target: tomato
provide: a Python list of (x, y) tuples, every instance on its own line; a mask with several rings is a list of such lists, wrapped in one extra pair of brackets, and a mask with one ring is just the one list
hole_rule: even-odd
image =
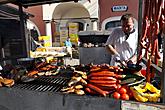
[(118, 99), (120, 99), (120, 95), (121, 96), (118, 92), (114, 92), (113, 94), (113, 98)]
[(134, 98), (133, 93), (131, 90), (128, 92), (129, 98), (129, 99), (133, 99)]
[(129, 95), (127, 94), (122, 94), (121, 97), (122, 100), (129, 100)]
[(130, 90), (128, 86), (124, 85), (124, 86), (121, 87), (125, 88), (127, 91)]
[(122, 87), (117, 91), (121, 94), (126, 94), (127, 93), (127, 89), (123, 87)]

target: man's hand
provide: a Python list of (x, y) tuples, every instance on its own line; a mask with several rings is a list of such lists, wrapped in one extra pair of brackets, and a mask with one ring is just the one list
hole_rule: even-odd
[(128, 65), (129, 64), (133, 64), (133, 61), (131, 60), (129, 60), (125, 63)]
[(115, 54), (113, 58), (113, 59), (115, 62), (119, 62), (120, 60), (120, 55), (119, 54)]

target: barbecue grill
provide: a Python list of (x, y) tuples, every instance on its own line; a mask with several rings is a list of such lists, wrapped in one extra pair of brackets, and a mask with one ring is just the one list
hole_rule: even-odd
[(39, 77), (32, 81), (24, 83), (19, 83), (14, 85), (13, 88), (23, 89), (30, 90), (38, 91), (43, 92), (47, 91), (50, 92), (59, 92), (62, 88), (63, 87), (67, 85), (69, 81), (69, 78), (61, 77), (55, 77), (57, 78), (51, 77)]
[[(0, 88), (0, 110), (121, 110), (122, 104), (124, 107), (123, 101), (107, 97), (95, 96), (88, 95), (88, 94), (83, 96), (79, 96), (75, 94), (68, 94), (60, 92), (60, 91), (63, 87), (67, 86), (69, 81), (70, 81), (70, 77), (67, 77), (66, 72), (57, 76), (39, 76), (33, 80), (30, 80), (26, 82), (21, 82), (23, 81), (18, 82), (12, 87), (11, 88), (3, 87)], [(131, 101), (128, 102), (131, 103)]]
[(121, 102), (120, 100), (116, 100), (108, 97), (106, 98), (104, 97), (90, 96), (84, 95), (86, 96), (80, 96), (72, 94), (65, 94), (58, 92), (47, 92), (49, 91), (42, 92), (34, 90), (22, 89), (20, 89), (15, 87), (11, 88), (7, 88), (3, 87), (4, 88), (0, 88), (0, 110), (121, 110), (120, 107)]
[(60, 75), (58, 76), (40, 76), (31, 81), (27, 82), (17, 82), (14, 86), (10, 88), (2, 87), (0, 91), (0, 110), (109, 110), (111, 107), (111, 110), (120, 110), (120, 100), (115, 100), (111, 98), (107, 97), (108, 98), (103, 97), (87, 95), (81, 96), (79, 96), (75, 94), (65, 94), (59, 91), (64, 87), (67, 86), (68, 82), (70, 81), (70, 77), (63, 77), (66, 75)]

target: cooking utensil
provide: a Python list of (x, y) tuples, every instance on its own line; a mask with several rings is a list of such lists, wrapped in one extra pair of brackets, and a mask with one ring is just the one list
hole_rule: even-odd
[(120, 64), (124, 70), (124, 72), (129, 73), (134, 73), (139, 72), (142, 68), (142, 66), (138, 64), (134, 64), (130, 63), (126, 64), (127, 63), (120, 61), (122, 60), (116, 60), (116, 62), (120, 63)]
[(21, 82), (25, 83), (34, 81), (36, 78), (27, 76), (22, 76), (21, 78)]
[(20, 66), (21, 65), (28, 70), (33, 69), (33, 68), (35, 65), (35, 59), (33, 58), (19, 58), (18, 60), (17, 58), (17, 62)]
[(137, 72), (141, 70), (142, 68), (142, 66), (138, 64), (127, 64), (127, 68), (130, 70)]
[(123, 68), (127, 68), (126, 63), (122, 62), (122, 61), (117, 59), (116, 62), (120, 64)]

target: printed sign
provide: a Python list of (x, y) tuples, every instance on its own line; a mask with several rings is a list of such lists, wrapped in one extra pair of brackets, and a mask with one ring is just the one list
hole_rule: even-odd
[(60, 42), (61, 46), (64, 46), (64, 43), (68, 36), (68, 29), (65, 27), (61, 27), (60, 30)]
[(77, 43), (78, 41), (78, 23), (69, 23), (69, 35), (71, 39), (72, 44), (73, 43)]
[(128, 6), (122, 5), (118, 6), (113, 6), (112, 9), (113, 12), (123, 11), (127, 11), (128, 10)]

